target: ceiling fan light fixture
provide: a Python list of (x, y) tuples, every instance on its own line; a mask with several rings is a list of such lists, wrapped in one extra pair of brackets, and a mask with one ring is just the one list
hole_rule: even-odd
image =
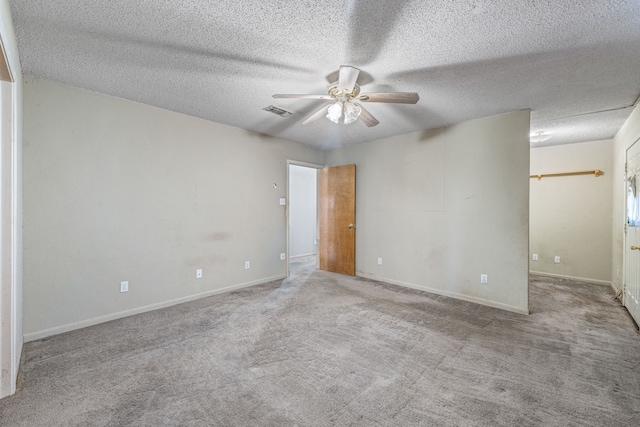
[(286, 98), (311, 99), (333, 102), (325, 106), (303, 121), (303, 125), (311, 124), (324, 117), (338, 124), (344, 114), (344, 124), (351, 124), (359, 119), (368, 127), (374, 127), (380, 123), (366, 108), (357, 102), (395, 103), (406, 104), (416, 104), (420, 96), (414, 92), (385, 92), (360, 94), (360, 87), (357, 82), (360, 70), (354, 67), (342, 65), (338, 73), (338, 80), (329, 87), (327, 94), (275, 94), (272, 98)]
[[(332, 105), (328, 108), (326, 117), (330, 120), (335, 123), (339, 123), (339, 119), (342, 117), (343, 107), (342, 103), (340, 102), (336, 102), (336, 103)], [(346, 121), (346, 116), (345, 119)]]
[(344, 124), (351, 124), (357, 120), (361, 113), (361, 108), (357, 105), (347, 101), (344, 105)]

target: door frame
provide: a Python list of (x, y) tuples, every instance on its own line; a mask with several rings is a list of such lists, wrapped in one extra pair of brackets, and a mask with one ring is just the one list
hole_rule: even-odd
[[(22, 173), (21, 165), (22, 115), (22, 75), (20, 69), (17, 50), (10, 19), (10, 12), (0, 17), (0, 80), (2, 84), (0, 91), (0, 111), (2, 124), (0, 131), (0, 317), (0, 399), (15, 393), (18, 373), (23, 344), (22, 319)], [(7, 7), (0, 5), (0, 12), (9, 12)]]
[[(286, 220), (285, 234), (286, 244), (285, 259), (286, 269), (286, 277), (290, 276), (289, 248), (290, 238), (290, 219), (289, 215), (290, 199), (290, 166), (292, 165), (310, 168), (318, 170), (322, 169), (327, 166), (317, 164), (287, 159), (286, 168), (287, 177), (286, 190), (285, 216)], [(318, 204), (316, 203), (316, 219), (318, 216)], [(318, 175), (316, 175), (316, 190), (318, 187)], [(318, 234), (318, 225), (316, 220), (316, 237)], [(316, 265), (317, 267), (318, 254), (316, 250)], [(318, 199), (318, 195), (316, 191), (316, 202)]]

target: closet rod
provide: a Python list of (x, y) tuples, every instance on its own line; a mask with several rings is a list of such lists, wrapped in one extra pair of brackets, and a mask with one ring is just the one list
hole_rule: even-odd
[(544, 177), (555, 177), (564, 176), (585, 175), (589, 175), (593, 174), (596, 178), (604, 173), (600, 169), (596, 169), (594, 170), (578, 171), (574, 172), (552, 173), (544, 174), (530, 175), (530, 178), (536, 178), (540, 180)]

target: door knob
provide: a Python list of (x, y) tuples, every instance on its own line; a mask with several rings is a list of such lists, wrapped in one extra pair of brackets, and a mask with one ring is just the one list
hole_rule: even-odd
[[(354, 224), (349, 224), (348, 227), (350, 229), (354, 228)], [(638, 248), (639, 250), (640, 248), (640, 247)]]
[(631, 250), (640, 250), (640, 246), (631, 246)]

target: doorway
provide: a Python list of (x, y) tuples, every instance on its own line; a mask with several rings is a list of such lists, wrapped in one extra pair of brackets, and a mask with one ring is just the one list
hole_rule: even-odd
[(317, 265), (318, 229), (318, 213), (317, 209), (318, 191), (318, 171), (322, 166), (308, 163), (288, 161), (288, 193), (287, 216), (287, 251), (288, 255), (287, 276), (310, 268), (315, 269)]
[(306, 271), (318, 269), (348, 275), (355, 275), (355, 164), (329, 167), (292, 161), (288, 161), (287, 174), (288, 201), (286, 210), (287, 236), (287, 278), (291, 275), (292, 267)]

